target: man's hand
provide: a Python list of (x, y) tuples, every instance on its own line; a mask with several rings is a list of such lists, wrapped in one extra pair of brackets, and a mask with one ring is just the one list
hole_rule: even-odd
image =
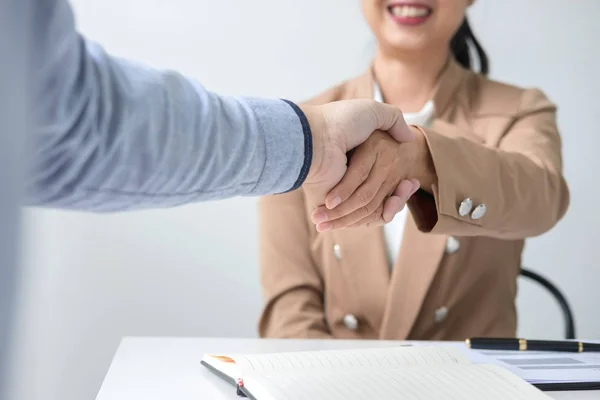
[(310, 205), (316, 207), (324, 205), (327, 193), (344, 177), (347, 169), (347, 152), (361, 144), (376, 130), (387, 131), (383, 134), (392, 142), (409, 142), (415, 140), (415, 134), (407, 125), (400, 110), (396, 107), (369, 100), (345, 100), (318, 106), (301, 106), (308, 120), (313, 136), (313, 157), (310, 170), (303, 186)]
[(362, 226), (376, 226), (390, 222), (397, 212), (401, 210), (410, 197), (421, 187), (428, 191), (437, 178), (426, 140), (420, 130), (414, 128), (416, 140), (406, 143), (399, 143), (382, 132), (376, 132), (362, 145), (356, 149), (351, 159), (347, 172), (339, 184), (327, 195), (326, 206), (321, 206), (313, 212), (312, 219), (320, 232), (347, 227)]

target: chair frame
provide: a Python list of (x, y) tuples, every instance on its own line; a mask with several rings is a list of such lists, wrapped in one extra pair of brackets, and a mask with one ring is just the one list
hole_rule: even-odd
[(565, 339), (576, 339), (574, 319), (572, 310), (565, 296), (551, 281), (527, 268), (522, 267), (520, 273), (523, 276), (538, 283), (547, 289), (554, 297), (562, 310), (565, 321)]

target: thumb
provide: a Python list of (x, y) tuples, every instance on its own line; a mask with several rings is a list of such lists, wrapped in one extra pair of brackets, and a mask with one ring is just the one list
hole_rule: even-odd
[[(367, 99), (355, 99), (328, 103), (320, 107), (320, 113), (317, 113), (323, 121), (326, 133), (337, 140), (347, 152), (363, 143), (375, 130), (386, 131), (395, 139), (400, 142), (405, 142), (414, 140), (416, 136), (406, 123), (402, 113), (397, 107)], [(312, 129), (313, 125), (309, 117), (309, 122)]]
[(379, 130), (386, 131), (395, 139), (400, 142), (407, 142), (415, 139), (415, 134), (408, 126), (401, 111), (396, 107), (386, 104), (376, 102), (378, 103), (373, 104), (373, 114), (375, 117), (375, 125), (374, 130)]

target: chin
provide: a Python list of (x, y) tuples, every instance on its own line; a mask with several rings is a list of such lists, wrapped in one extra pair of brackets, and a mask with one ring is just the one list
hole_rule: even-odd
[(381, 28), (376, 36), (381, 45), (403, 51), (408, 50), (415, 50), (415, 51), (429, 47), (432, 38), (431, 36), (432, 32), (427, 29), (419, 28), (421, 29), (406, 29), (402, 27), (386, 24)]
[(423, 51), (429, 47), (426, 42), (425, 42), (419, 38), (403, 38), (400, 40), (379, 40), (379, 45), (386, 53), (393, 54), (419, 53)]

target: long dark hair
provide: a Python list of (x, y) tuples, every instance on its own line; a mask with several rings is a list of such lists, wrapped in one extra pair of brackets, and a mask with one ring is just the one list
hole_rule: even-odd
[(471, 55), (471, 46), (474, 48), (478, 58), (479, 72), (484, 75), (487, 75), (489, 71), (489, 60), (483, 48), (475, 37), (466, 17), (465, 18), (462, 24), (451, 40), (450, 45), (451, 51), (458, 63), (460, 63), (465, 68), (474, 70), (473, 61)]

